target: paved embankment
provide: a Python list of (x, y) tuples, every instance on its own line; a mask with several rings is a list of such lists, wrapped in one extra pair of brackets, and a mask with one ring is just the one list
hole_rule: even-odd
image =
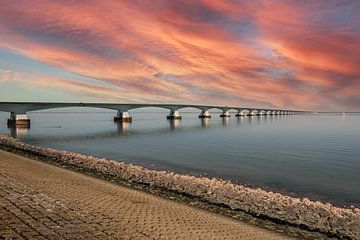
[(260, 239), (291, 239), (285, 236), (216, 214), (194, 208), (190, 206), (163, 198), (99, 179), (6, 152), (0, 150), (0, 238), (25, 239)]

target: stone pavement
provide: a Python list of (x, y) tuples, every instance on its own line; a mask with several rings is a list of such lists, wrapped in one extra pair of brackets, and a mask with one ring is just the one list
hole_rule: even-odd
[(191, 207), (187, 205), (106, 181), (34, 160), (12, 154), (0, 150), (0, 239), (245, 239), (292, 239), (286, 236), (226, 217)]

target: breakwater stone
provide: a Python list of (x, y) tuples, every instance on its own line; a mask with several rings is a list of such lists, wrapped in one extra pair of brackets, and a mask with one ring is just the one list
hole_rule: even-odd
[(98, 158), (65, 151), (39, 147), (23, 143), (11, 137), (0, 135), (0, 144), (9, 147), (24, 151), (47, 158), (62, 164), (69, 164), (113, 177), (128, 181), (146, 184), (190, 195), (202, 199), (211, 203), (225, 205), (234, 210), (241, 210), (253, 215), (260, 215), (294, 225), (304, 226), (312, 230), (337, 236), (350, 239), (360, 239), (360, 208), (342, 208), (336, 207), (328, 203), (324, 203), (317, 201), (312, 201), (306, 198), (296, 198), (277, 193), (265, 191), (259, 188), (255, 189), (231, 183), (232, 182), (214, 178), (198, 177), (189, 175), (179, 174), (172, 172), (151, 170), (138, 166), (117, 161)]

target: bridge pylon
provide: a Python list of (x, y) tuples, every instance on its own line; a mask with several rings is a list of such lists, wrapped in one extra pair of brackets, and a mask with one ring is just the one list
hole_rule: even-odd
[(211, 118), (211, 115), (208, 110), (202, 110), (199, 116), (199, 118)]
[(231, 116), (228, 110), (223, 110), (222, 114), (219, 116), (223, 118), (226, 117), (231, 117)]
[(132, 118), (128, 112), (126, 111), (124, 111), (118, 110), (117, 114), (114, 118), (114, 122), (132, 122)]
[(237, 117), (243, 117), (247, 115), (243, 112), (243, 110), (240, 111), (240, 110), (234, 115)]
[(171, 109), (173, 110), (170, 110), (169, 114), (167, 115), (167, 119), (173, 120), (174, 119), (181, 119), (182, 117), (179, 112), (180, 111), (175, 110)]
[(7, 125), (10, 127), (16, 126), (29, 127), (30, 125), (30, 120), (27, 115), (28, 114), (16, 114), (15, 112), (11, 112), (10, 117), (7, 122)]

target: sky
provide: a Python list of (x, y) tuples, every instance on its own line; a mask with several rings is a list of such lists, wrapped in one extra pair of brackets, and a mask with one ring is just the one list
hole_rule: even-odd
[(94, 0), (81, 1), (73, 0), (54, 1), (36, 0), (0, 0), (0, 101), (112, 102), (125, 103), (178, 103), (257, 107), (270, 107), (322, 111), (360, 111), (360, 1), (338, 0), (306, 0), (302, 1), (268, 0), (239, 1), (233, 0), (156, 0), (152, 1), (138, 0), (106, 0), (102, 1)]

